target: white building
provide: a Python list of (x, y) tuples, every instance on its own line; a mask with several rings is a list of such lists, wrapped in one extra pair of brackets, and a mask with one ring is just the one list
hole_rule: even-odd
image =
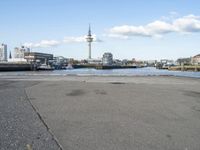
[(193, 57), (192, 58), (191, 63), (192, 61), (192, 64), (196, 65), (200, 64), (200, 54), (197, 55)]
[(103, 65), (110, 65), (108, 66), (113, 65), (113, 55), (110, 53), (104, 53), (103, 56), (102, 61)]
[(24, 53), (26, 52), (30, 52), (30, 48), (27, 48), (23, 46), (19, 47), (15, 47), (14, 52), (14, 59), (12, 60), (17, 61), (26, 61), (24, 58)]
[(174, 66), (176, 64), (174, 60), (162, 59), (161, 58), (160, 63), (164, 66)]
[(0, 62), (7, 62), (7, 45), (5, 44), (1, 44), (0, 47)]

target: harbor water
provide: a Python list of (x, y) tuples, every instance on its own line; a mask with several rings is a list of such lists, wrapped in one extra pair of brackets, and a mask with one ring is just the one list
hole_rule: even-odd
[(48, 71), (32, 71), (6, 72), (0, 72), (0, 75), (69, 75), (84, 76), (88, 76), (92, 75), (97, 76), (170, 76), (185, 77), (200, 78), (200, 72), (196, 72), (180, 71), (176, 71), (160, 70), (152, 67), (148, 67), (146, 68), (142, 68), (124, 69), (119, 69), (103, 70), (99, 70), (87, 68), (81, 69), (60, 70)]

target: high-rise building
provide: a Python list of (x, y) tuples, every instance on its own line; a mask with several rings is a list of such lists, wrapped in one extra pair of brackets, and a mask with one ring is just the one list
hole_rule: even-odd
[(88, 43), (89, 49), (89, 54), (88, 59), (89, 59), (93, 58), (91, 56), (91, 44), (93, 41), (93, 37), (92, 37), (90, 25), (89, 26), (88, 34), (86, 38), (86, 39)]
[(113, 57), (112, 53), (104, 53), (103, 56), (102, 61), (103, 65), (107, 65), (108, 66), (113, 65)]
[(24, 53), (26, 52), (30, 52), (30, 48), (29, 48), (22, 46), (20, 47), (15, 47), (14, 52), (14, 58), (19, 59), (24, 59)]
[(7, 45), (5, 44), (1, 44), (0, 47), (0, 62), (7, 62)]

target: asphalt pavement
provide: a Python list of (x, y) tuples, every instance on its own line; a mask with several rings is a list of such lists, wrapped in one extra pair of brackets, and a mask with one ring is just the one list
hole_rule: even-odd
[(101, 77), (53, 76), (26, 76), (25, 78), (22, 76), (4, 76), (0, 81), (0, 150), (31, 150), (58, 150), (56, 149), (71, 150), (200, 150), (200, 81), (200, 80), (191, 78), (167, 77)]
[(46, 81), (26, 89), (28, 96), (41, 115), (44, 120), (52, 130), (64, 149), (68, 150), (200, 150), (200, 144), (200, 80), (195, 79), (167, 77), (125, 78), (90, 77), (83, 81), (65, 81), (65, 79), (57, 81)]
[(0, 80), (0, 150), (60, 150), (59, 144), (53, 136), (40, 117), (34, 109), (28, 99), (25, 90), (25, 88), (38, 84), (40, 82), (22, 81), (10, 81)]

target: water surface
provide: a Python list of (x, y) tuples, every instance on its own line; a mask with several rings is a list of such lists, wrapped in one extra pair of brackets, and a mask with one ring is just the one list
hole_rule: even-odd
[(62, 70), (46, 71), (31, 71), (13, 72), (0, 72), (0, 75), (77, 75), (82, 76), (87, 75), (106, 76), (172, 76), (187, 77), (200, 78), (200, 72), (176, 71), (160, 70), (155, 68), (149, 67), (145, 68), (139, 68), (125, 69), (121, 69), (103, 70), (99, 70), (87, 68), (81, 69)]

